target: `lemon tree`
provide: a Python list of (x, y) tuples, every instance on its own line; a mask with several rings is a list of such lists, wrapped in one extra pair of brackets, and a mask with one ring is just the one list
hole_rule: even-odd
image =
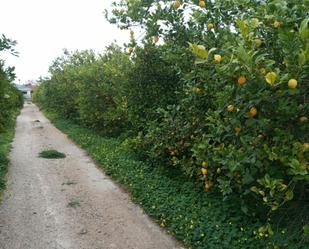
[[(151, 125), (145, 135), (144, 145), (149, 145), (150, 157), (181, 168), (187, 175), (199, 179), (207, 191), (214, 189), (222, 193), (225, 197), (235, 194), (249, 203), (242, 206), (243, 211), (248, 213), (253, 199), (257, 203), (268, 207), (272, 212), (277, 210), (288, 202), (301, 198), (308, 190), (308, 153), (305, 144), (308, 140), (308, 86), (308, 61), (309, 57), (307, 1), (287, 1), (281, 0), (265, 1), (145, 1), (123, 1), (116, 3), (110, 21), (128, 27), (138, 24), (145, 30), (145, 37), (142, 43), (147, 44), (150, 36), (159, 35), (164, 41), (165, 55), (174, 54), (174, 64), (181, 78), (183, 90), (174, 95), (178, 102), (158, 111), (163, 116)], [(190, 50), (196, 63), (186, 64), (191, 61)], [(207, 168), (202, 167), (203, 161), (207, 162)], [(178, 61), (181, 57), (185, 68)]]
[[(14, 111), (22, 105), (23, 99), (22, 95), (14, 86), (13, 88), (12, 82), (15, 78), (14, 69), (13, 67), (7, 67), (4, 60), (0, 56), (0, 107), (1, 105), (0, 112), (0, 132), (2, 132), (7, 121), (9, 121), (12, 113)], [(11, 53), (13, 55), (17, 55), (17, 53), (14, 49), (15, 44), (16, 46), (16, 41), (10, 39), (3, 35), (0, 38), (0, 53), (4, 51)]]
[[(244, 0), (192, 1), (121, 0), (113, 2), (113, 11), (105, 13), (107, 18), (129, 36), (130, 41), (122, 48), (107, 50), (105, 55), (96, 56), (92, 53), (78, 52), (58, 58), (51, 68), (51, 78), (44, 79), (36, 97), (42, 104), (55, 110), (62, 115), (93, 128), (100, 133), (119, 134), (124, 138), (123, 146), (135, 152), (135, 156), (146, 161), (156, 170), (162, 164), (170, 175), (178, 171), (199, 189), (201, 197), (214, 196), (224, 200), (223, 207), (231, 200), (243, 214), (241, 218), (252, 223), (249, 230), (245, 227), (240, 228), (241, 233), (251, 234), (250, 242), (243, 237), (242, 243), (250, 248), (255, 245), (252, 241), (263, 244), (265, 248), (306, 248), (309, 217), (308, 208), (309, 112), (308, 98), (309, 86), (309, 58), (308, 1), (298, 0)], [(207, 225), (183, 227), (182, 218), (171, 217), (173, 229), (181, 234), (181, 238), (188, 238), (198, 248), (204, 248), (216, 239), (216, 234), (201, 246), (201, 228)], [(160, 224), (167, 226), (168, 217), (163, 217)], [(231, 242), (234, 235), (232, 231), (227, 236)], [(226, 230), (214, 228), (217, 234)], [(141, 29), (140, 35), (135, 30), (137, 25)], [(289, 239), (295, 245), (285, 243)], [(215, 249), (219, 244), (212, 244)], [(206, 231), (214, 231), (212, 227)], [(164, 214), (169, 214), (169, 208)]]

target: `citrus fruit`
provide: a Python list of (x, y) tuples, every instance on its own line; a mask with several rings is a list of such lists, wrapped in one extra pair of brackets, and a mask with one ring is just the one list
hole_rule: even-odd
[(297, 80), (293, 79), (290, 79), (288, 82), (288, 87), (291, 89), (295, 89), (297, 86)]
[(238, 84), (241, 86), (245, 85), (245, 84), (247, 80), (245, 76), (240, 76), (238, 79)]
[(232, 105), (228, 105), (227, 108), (228, 113), (229, 112), (233, 112), (234, 108), (234, 106)]
[(199, 1), (199, 5), (201, 8), (205, 8), (206, 6), (205, 1)]
[(257, 114), (257, 109), (254, 107), (252, 107), (248, 113), (248, 116), (252, 118), (256, 116)]
[(175, 1), (173, 4), (173, 8), (176, 9), (178, 9), (181, 5), (180, 1)]
[(216, 63), (220, 63), (223, 59), (221, 55), (217, 54), (215, 54), (214, 57), (214, 59)]

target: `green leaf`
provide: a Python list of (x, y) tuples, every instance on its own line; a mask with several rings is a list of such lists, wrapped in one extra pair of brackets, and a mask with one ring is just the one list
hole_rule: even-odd
[(247, 206), (243, 204), (242, 206), (241, 204), (241, 209), (243, 213), (248, 214), (249, 211)]
[(250, 172), (247, 171), (244, 175), (242, 180), (243, 184), (249, 184), (253, 182), (254, 180), (255, 179), (251, 176)]
[(250, 64), (251, 66), (251, 59), (248, 53), (245, 48), (241, 45), (237, 48), (237, 53), (238, 59), (244, 63), (247, 68)]
[(287, 191), (285, 196), (285, 200), (288, 201), (292, 200), (294, 196), (293, 191), (291, 190), (289, 191)]
[(207, 59), (205, 59), (197, 58), (195, 61), (195, 63), (196, 65), (201, 64), (203, 64), (207, 62)]
[(254, 186), (250, 188), (250, 190), (258, 194), (259, 194), (259, 189), (255, 186)]
[(304, 50), (302, 49), (299, 55), (298, 60), (298, 61), (301, 66), (305, 64), (309, 59), (309, 43), (307, 43), (306, 48)]
[(243, 38), (246, 38), (248, 36), (249, 32), (250, 31), (249, 26), (247, 21), (243, 21), (239, 19), (236, 22), (237, 25)]
[(294, 175), (298, 175), (302, 176), (307, 175), (307, 170), (305, 168), (298, 160), (294, 159), (289, 163), (290, 168), (291, 168), (289, 172), (290, 172), (290, 174)]
[(211, 48), (208, 53), (209, 54), (217, 50), (217, 48)]
[(307, 18), (303, 20), (300, 26), (299, 31), (300, 36), (301, 40), (305, 42), (308, 39), (309, 35), (309, 31), (308, 26), (309, 18)]
[(193, 53), (197, 56), (203, 59), (207, 59), (208, 57), (208, 52), (203, 45), (200, 45), (189, 43), (190, 48), (191, 48)]
[(309, 234), (309, 225), (307, 224), (303, 226), (303, 229), (305, 234)]
[(272, 211), (276, 211), (279, 207), (280, 206), (276, 203), (277, 204), (272, 205), (271, 208)]

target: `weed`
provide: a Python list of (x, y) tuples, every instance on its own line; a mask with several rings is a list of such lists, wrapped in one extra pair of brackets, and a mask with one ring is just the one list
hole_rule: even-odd
[(64, 185), (69, 185), (67, 186), (72, 185), (78, 184), (76, 182), (72, 181), (68, 181), (61, 184)]
[(77, 200), (72, 200), (68, 203), (67, 207), (74, 208), (76, 208), (80, 206), (80, 202)]
[(15, 121), (17, 116), (19, 113), (19, 111), (14, 111), (16, 112), (13, 112), (5, 127), (3, 131), (0, 131), (0, 195), (2, 190), (4, 190), (5, 186), (5, 176), (7, 172), (9, 162), (8, 157), (11, 147), (11, 142), (14, 136), (15, 125)]
[(39, 157), (45, 158), (48, 159), (57, 159), (64, 158), (67, 156), (63, 153), (59, 152), (55, 150), (44, 150), (39, 153)]

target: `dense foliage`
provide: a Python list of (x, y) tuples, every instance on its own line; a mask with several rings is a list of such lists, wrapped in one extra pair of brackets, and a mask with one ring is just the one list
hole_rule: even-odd
[(288, 227), (289, 231), (293, 231), (301, 237), (308, 233), (309, 177), (309, 124), (308, 120), (309, 106), (308, 102), (309, 84), (309, 56), (308, 1), (298, 0), (289, 1), (278, 0), (188, 1), (121, 0), (115, 3), (113, 12), (107, 14), (107, 18), (122, 29), (129, 29), (139, 25), (146, 34), (141, 41), (137, 40), (133, 31), (129, 32), (132, 39), (126, 47), (127, 53), (114, 46), (109, 47), (104, 55), (96, 56), (90, 51), (67, 53), (50, 67), (51, 77), (42, 81), (36, 99), (43, 107), (55, 110), (64, 117), (72, 118), (105, 134), (114, 135), (122, 134), (126, 139), (123, 144), (133, 150), (142, 158), (148, 160), (155, 168), (158, 164), (179, 170), (207, 192), (220, 193), (226, 201), (237, 198), (243, 214), (263, 222), (258, 231), (259, 238), (273, 237), (273, 225), (281, 212), (289, 213), (298, 210), (289, 218), (297, 221), (297, 225)]
[(41, 85), (34, 97), (35, 100), (42, 103), (43, 107), (55, 109), (64, 117), (73, 119), (82, 123), (88, 126), (109, 134), (118, 134), (127, 123), (128, 117), (126, 110), (126, 99), (121, 90), (120, 85), (125, 84), (127, 80), (126, 76), (131, 67), (131, 63), (128, 56), (121, 52), (120, 48), (114, 45), (110, 45), (107, 49), (105, 54), (96, 56), (93, 51), (76, 51), (72, 53), (65, 51), (63, 56), (56, 59), (50, 68), (51, 78), (47, 79), (40, 79)]
[(125, 185), (127, 190), (132, 194), (133, 200), (142, 206), (146, 212), (157, 221), (160, 226), (166, 228), (168, 232), (184, 242), (188, 249), (192, 248), (203, 249), (238, 249), (242, 248), (251, 249), (261, 248), (270, 249), (276, 248), (299, 249), (306, 249), (309, 245), (309, 240), (302, 232), (294, 231), (295, 226), (294, 221), (288, 219), (290, 229), (282, 228), (285, 212), (279, 213), (281, 220), (280, 225), (274, 227), (274, 236), (259, 237), (259, 228), (264, 224), (257, 219), (246, 216), (239, 208), (239, 200), (235, 198), (222, 203), (222, 199), (218, 197), (218, 193), (213, 191), (206, 194), (193, 180), (186, 177), (176, 168), (171, 169), (161, 165), (154, 167), (150, 164), (137, 159), (136, 155), (130, 151), (121, 139), (111, 138), (100, 136), (92, 129), (86, 128), (71, 121), (60, 117), (56, 113), (44, 112), (50, 120), (61, 130), (80, 146), (85, 149), (104, 171), (115, 180)]
[[(13, 72), (14, 68), (6, 67), (4, 60), (0, 56), (0, 191), (4, 189), (5, 185), (5, 175), (7, 171), (8, 163), (8, 155), (10, 147), (10, 143), (13, 137), (14, 133), (14, 127), (16, 115), (23, 102), (22, 94), (19, 92), (17, 90), (11, 83), (14, 78), (14, 74)], [(13, 54), (17, 54), (14, 50), (14, 46), (16, 42), (9, 39), (2, 35), (0, 38), (0, 53), (5, 51)]]
[[(17, 91), (17, 89), (11, 84), (15, 77), (14, 72), (14, 67), (6, 67), (4, 60), (0, 58), (0, 133), (4, 131), (5, 127), (10, 120), (12, 113), (17, 109), (21, 107), (23, 99), (21, 93)], [(15, 41), (8, 39), (3, 34), (0, 38), (0, 53), (5, 51), (11, 53), (15, 55), (16, 53), (14, 49)]]
[(15, 112), (12, 112), (8, 120), (6, 120), (6, 124), (4, 128), (0, 133), (0, 202), (1, 200), (1, 196), (2, 192), (5, 188), (6, 184), (6, 174), (8, 170), (9, 163), (9, 159), (8, 157), (11, 147), (11, 143), (14, 137), (15, 129), (15, 121), (17, 116), (19, 112), (17, 109)]

